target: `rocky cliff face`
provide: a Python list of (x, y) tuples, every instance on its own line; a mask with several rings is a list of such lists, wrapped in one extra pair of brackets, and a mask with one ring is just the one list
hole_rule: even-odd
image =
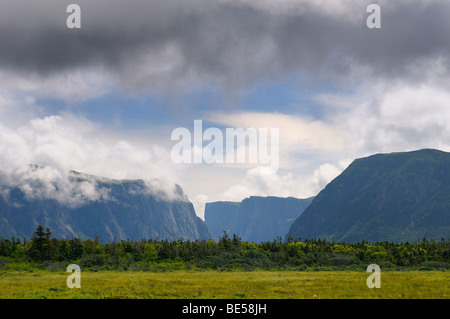
[(150, 191), (143, 181), (138, 180), (122, 181), (105, 179), (76, 173), (72, 173), (72, 178), (81, 181), (87, 180), (108, 195), (94, 200), (80, 201), (80, 204), (65, 204), (53, 199), (28, 198), (23, 191), (18, 187), (10, 189), (6, 195), (0, 196), (0, 237), (8, 238), (12, 236), (23, 238), (30, 238), (38, 224), (49, 227), (55, 237), (64, 238), (78, 237), (82, 239), (99, 236), (101, 241), (137, 240), (152, 238), (175, 240), (180, 238), (192, 240), (199, 239), (208, 239), (214, 237), (204, 222), (196, 216), (193, 206), (183, 194), (181, 187), (176, 188), (179, 196), (171, 200)]
[(205, 207), (205, 221), (217, 239), (226, 231), (229, 235), (236, 234), (244, 240), (255, 242), (271, 241), (279, 237), (283, 238), (294, 220), (301, 215), (304, 209), (308, 206), (312, 199), (283, 198), (275, 197), (262, 197), (252, 196), (245, 199), (241, 202), (221, 202), (207, 203)]
[(330, 240), (354, 242), (363, 240), (372, 241), (413, 241), (424, 237), (437, 240), (450, 237), (450, 153), (434, 150), (422, 150), (413, 152), (384, 154), (379, 154), (356, 160), (339, 176), (330, 183), (315, 198), (311, 204), (293, 224), (288, 235), (295, 238), (325, 238)]
[(224, 231), (230, 234), (232, 234), (231, 228), (233, 223), (236, 218), (240, 202), (219, 201), (219, 202), (206, 203), (205, 208), (205, 222), (210, 230), (214, 235), (217, 240), (222, 236)]

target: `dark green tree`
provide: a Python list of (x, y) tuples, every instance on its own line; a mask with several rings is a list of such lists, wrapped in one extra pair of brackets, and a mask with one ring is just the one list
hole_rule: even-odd
[(28, 252), (28, 254), (33, 260), (38, 261), (43, 261), (51, 259), (51, 248), (50, 239), (51, 233), (48, 227), (45, 230), (43, 226), (39, 225), (34, 233), (32, 238), (30, 242), (31, 242), (31, 246)]

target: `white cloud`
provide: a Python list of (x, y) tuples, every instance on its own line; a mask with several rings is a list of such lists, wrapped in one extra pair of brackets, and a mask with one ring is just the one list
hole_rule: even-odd
[[(119, 140), (112, 144), (103, 142), (99, 137), (99, 128), (93, 123), (85, 119), (66, 114), (65, 116), (50, 116), (42, 118), (34, 118), (29, 123), (18, 128), (11, 128), (0, 122), (0, 172), (2, 177), (3, 193), (6, 191), (5, 187), (19, 187), (30, 198), (52, 198), (68, 204), (73, 204), (82, 200), (97, 200), (108, 197), (105, 191), (96, 187), (94, 182), (88, 181), (74, 182), (68, 173), (72, 170), (115, 179), (145, 179), (150, 192), (171, 198), (183, 199), (177, 194), (175, 185), (177, 169), (171, 164), (169, 152), (165, 149), (157, 146), (150, 148), (140, 147), (129, 142)], [(38, 165), (37, 168), (29, 165)]]
[(321, 165), (310, 174), (303, 172), (303, 174), (295, 176), (291, 173), (282, 174), (271, 172), (269, 167), (259, 167), (248, 170), (240, 183), (232, 186), (220, 195), (221, 200), (240, 201), (245, 198), (251, 196), (270, 196), (306, 198), (314, 196), (328, 184), (333, 179), (339, 175), (348, 165), (349, 161), (341, 161), (335, 165), (327, 163)]
[(349, 154), (359, 156), (382, 152), (405, 151), (426, 148), (435, 148), (443, 150), (450, 150), (450, 130), (448, 124), (450, 120), (450, 93), (446, 90), (438, 87), (425, 85), (415, 86), (398, 85), (389, 87), (381, 85), (368, 89), (363, 89), (354, 95), (348, 97), (348, 107), (337, 113), (335, 120), (345, 125), (353, 138), (350, 145)]
[(299, 151), (314, 151), (321, 151), (336, 152), (343, 151), (350, 136), (346, 129), (338, 123), (331, 123), (306, 117), (297, 116), (289, 114), (254, 112), (231, 112), (225, 113), (219, 112), (206, 115), (207, 120), (212, 122), (231, 127), (241, 127), (245, 129), (252, 127), (257, 129), (262, 128), (278, 128), (280, 133), (280, 153), (283, 157), (281, 164), (286, 163), (287, 158), (286, 154), (290, 155)]
[(36, 199), (40, 200), (47, 199), (52, 199), (70, 206), (78, 206), (88, 201), (104, 200), (109, 199), (109, 192), (106, 188), (98, 187), (95, 182), (87, 180), (79, 181), (73, 180), (68, 172), (63, 172), (55, 168), (47, 166), (42, 167), (38, 166), (31, 166), (30, 165), (20, 167), (10, 172), (3, 170), (0, 171), (0, 175), (2, 178), (2, 183), (0, 186), (0, 193), (7, 199), (9, 199), (9, 192), (11, 188), (17, 187), (25, 194), (26, 198), (31, 200)]

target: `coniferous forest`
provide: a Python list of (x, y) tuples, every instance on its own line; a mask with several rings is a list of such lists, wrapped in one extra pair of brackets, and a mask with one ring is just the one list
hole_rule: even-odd
[(301, 271), (334, 270), (363, 270), (370, 264), (375, 263), (385, 270), (450, 270), (450, 239), (442, 239), (438, 241), (424, 239), (414, 242), (382, 242), (370, 243), (365, 241), (353, 243), (334, 242), (318, 239), (289, 239), (283, 242), (281, 238), (271, 241), (256, 243), (243, 241), (235, 235), (230, 237), (226, 232), (218, 241), (208, 240), (185, 241), (181, 240), (173, 241), (149, 239), (149, 240), (101, 243), (98, 238), (82, 240), (78, 238), (68, 239), (52, 238), (50, 229), (39, 226), (30, 240), (13, 238), (9, 239), (0, 238), (0, 270), (14, 269), (18, 270), (35, 268), (58, 271), (63, 270), (71, 263), (77, 264), (84, 270), (96, 271), (103, 270), (166, 271), (183, 269), (188, 270), (217, 270), (221, 271), (240, 270), (297, 270)]

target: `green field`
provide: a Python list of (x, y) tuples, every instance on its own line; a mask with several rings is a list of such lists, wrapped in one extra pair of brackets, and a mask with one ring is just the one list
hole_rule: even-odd
[(450, 271), (389, 271), (381, 273), (381, 288), (368, 289), (365, 283), (369, 273), (350, 271), (331, 271), (309, 272), (287, 271), (254, 271), (248, 272), (236, 271), (228, 272), (206, 271), (141, 272), (115, 272), (109, 271), (81, 273), (81, 289), (69, 289), (66, 285), (66, 280), (69, 274), (64, 272), (37, 271), (33, 272), (9, 272), (0, 273), (0, 298), (52, 298), (149, 298), (207, 298), (246, 298), (281, 299), (300, 298), (391, 298), (400, 299), (419, 298), (442, 298), (446, 299), (450, 297)]

